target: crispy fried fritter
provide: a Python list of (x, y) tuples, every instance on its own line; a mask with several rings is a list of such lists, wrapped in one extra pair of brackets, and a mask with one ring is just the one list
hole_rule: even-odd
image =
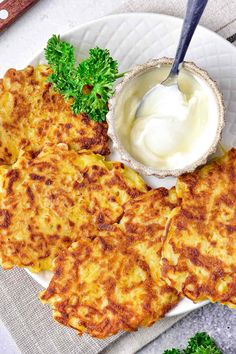
[(52, 260), (57, 255), (59, 250), (70, 245), (72, 241), (80, 237), (80, 233), (89, 234), (93, 228), (113, 223), (120, 219), (123, 212), (123, 206), (129, 199), (137, 196), (147, 191), (147, 187), (139, 175), (122, 164), (114, 162), (106, 162), (102, 156), (93, 154), (91, 151), (85, 150), (77, 152), (67, 149), (67, 145), (62, 144), (58, 145), (46, 145), (36, 158), (32, 158), (30, 153), (25, 152), (11, 168), (6, 168), (1, 180), (2, 185), (0, 199), (0, 264), (6, 269), (10, 268), (15, 265), (21, 267), (28, 267), (33, 271), (50, 270)]
[(137, 237), (141, 237), (143, 239), (147, 238), (149, 240), (153, 240), (156, 236), (159, 240), (164, 238), (165, 232), (166, 223), (169, 217), (171, 210), (176, 207), (178, 203), (178, 199), (176, 195), (175, 189), (168, 190), (164, 188), (159, 188), (150, 191), (134, 199), (129, 201), (125, 206), (124, 213), (122, 218), (120, 222), (121, 227), (125, 232), (133, 234)]
[(175, 287), (180, 293), (195, 301), (201, 301), (208, 298), (213, 302), (219, 302), (236, 309), (236, 149), (232, 149), (224, 157), (198, 169), (193, 173), (180, 176), (177, 186), (178, 196), (182, 198), (182, 204), (173, 211), (167, 238), (164, 244), (162, 256), (162, 274), (171, 286)]
[(160, 318), (178, 302), (179, 298), (176, 291), (169, 287), (160, 277), (160, 256), (166, 220), (170, 212), (176, 205), (176, 198), (173, 191), (169, 192), (163, 188), (158, 190), (151, 191), (126, 204), (124, 215), (120, 225), (115, 224), (104, 229), (90, 234), (90, 238), (82, 238), (67, 250), (63, 251), (56, 259), (54, 267), (54, 275), (48, 289), (41, 294), (41, 301), (51, 304), (54, 319), (64, 325), (72, 327), (80, 333), (87, 333), (94, 337), (103, 338), (116, 333), (122, 330), (131, 331), (143, 326), (150, 326)]
[(53, 91), (50, 84), (46, 80), (50, 72), (49, 66), (45, 65), (40, 65), (35, 68), (29, 65), (26, 69), (19, 71), (12, 69), (8, 70), (4, 77), (0, 82), (0, 135), (1, 139), (0, 150), (0, 163), (11, 164), (15, 162), (18, 156), (20, 149), (38, 151), (48, 142), (59, 143), (67, 143), (69, 147), (77, 151), (83, 149), (89, 149), (97, 153), (104, 155), (109, 154), (107, 130), (107, 123), (102, 123), (94, 122), (84, 115), (74, 115), (71, 111), (69, 102), (65, 102), (64, 98), (60, 94)]

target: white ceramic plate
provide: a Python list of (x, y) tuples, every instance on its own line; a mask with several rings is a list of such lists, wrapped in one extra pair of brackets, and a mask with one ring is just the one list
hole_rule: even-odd
[[(137, 64), (143, 63), (152, 58), (156, 58), (164, 56), (174, 56), (182, 24), (182, 20), (174, 17), (156, 14), (140, 13), (141, 14), (134, 13), (109, 16), (86, 24), (79, 27), (62, 36), (62, 38), (71, 42), (76, 46), (79, 60), (86, 57), (90, 48), (97, 46), (109, 49), (113, 57), (119, 61), (119, 68), (121, 72), (128, 70)], [(187, 55), (186, 60), (194, 61), (197, 65), (207, 70), (211, 77), (217, 81), (223, 93), (227, 110), (226, 115), (226, 125), (223, 135), (223, 144), (228, 147), (236, 145), (236, 48), (221, 37), (214, 33), (204, 28), (199, 26), (194, 36)], [(183, 299), (167, 316), (171, 316), (184, 313), (195, 309), (205, 304), (206, 302), (195, 304), (191, 301), (187, 299)], [(170, 187), (175, 184), (175, 178), (158, 179), (154, 177), (149, 177), (145, 180), (154, 188), (161, 186)], [(38, 274), (29, 273), (35, 280), (46, 288), (51, 278), (51, 273), (47, 272), (42, 272)], [(30, 62), (34, 65), (44, 61), (43, 51)], [(110, 158), (114, 160), (120, 160), (119, 155), (114, 151)]]

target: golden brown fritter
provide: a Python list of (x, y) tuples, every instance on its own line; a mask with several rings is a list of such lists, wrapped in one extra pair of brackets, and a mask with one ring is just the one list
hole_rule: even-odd
[(176, 195), (175, 188), (168, 190), (165, 188), (158, 188), (150, 191), (134, 199), (129, 201), (125, 206), (124, 213), (122, 218), (120, 222), (121, 227), (125, 232), (133, 234), (137, 237), (146, 238), (152, 241), (156, 236), (159, 240), (164, 238), (165, 234), (165, 227), (171, 211), (175, 208), (178, 203), (178, 199)]
[(47, 145), (34, 159), (30, 153), (24, 152), (12, 167), (6, 169), (2, 168), (3, 174), (1, 179), (0, 208), (0, 264), (6, 269), (16, 266), (23, 267), (29, 267), (32, 271), (49, 270), (53, 259), (57, 255), (59, 250), (69, 246), (71, 242), (79, 238), (81, 233), (89, 235), (94, 227), (104, 227), (119, 220), (123, 212), (123, 205), (129, 200), (147, 191), (147, 187), (139, 175), (122, 164), (114, 162), (106, 162), (102, 156), (93, 154), (91, 151), (85, 150), (77, 152), (68, 149), (66, 144)]
[(8, 70), (2, 80), (0, 80), (0, 163), (11, 164), (15, 162), (21, 148), (30, 151), (39, 151), (47, 142), (60, 143), (67, 143), (71, 149), (77, 150), (88, 149), (100, 154), (105, 155), (109, 154), (107, 130), (107, 124), (93, 121), (84, 115), (74, 115), (71, 111), (69, 102), (66, 102), (60, 94), (53, 91), (50, 84), (46, 80), (50, 72), (49, 66), (45, 65), (40, 65), (35, 68), (29, 66), (23, 70), (18, 71), (14, 69)]
[(167, 238), (164, 244), (162, 256), (162, 274), (165, 279), (182, 294), (195, 301), (201, 301), (207, 299), (213, 302), (219, 302), (236, 309), (236, 189), (236, 149), (232, 149), (224, 157), (198, 169), (193, 173), (186, 174), (179, 178), (177, 185), (177, 194), (182, 200), (182, 204), (173, 211)]
[[(105, 230), (101, 230), (91, 233), (89, 238), (81, 238), (68, 249), (60, 253), (56, 259), (53, 271), (54, 275), (48, 289), (41, 294), (42, 303), (49, 303), (53, 310), (53, 318), (64, 325), (69, 326), (77, 330), (79, 334), (86, 333), (98, 338), (104, 338), (123, 330), (131, 331), (143, 326), (149, 326), (165, 315), (166, 312), (176, 305), (179, 299), (177, 292), (168, 286), (160, 277), (160, 255), (166, 221), (169, 213), (176, 205), (176, 198), (173, 191), (169, 192), (163, 188), (158, 190), (151, 191), (126, 204), (125, 208), (124, 217), (121, 221), (121, 225), (117, 224), (107, 226)], [(124, 230), (129, 229), (130, 233)]]

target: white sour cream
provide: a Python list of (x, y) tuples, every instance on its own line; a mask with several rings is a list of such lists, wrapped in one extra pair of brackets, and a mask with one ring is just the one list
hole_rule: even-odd
[(123, 97), (122, 107), (120, 104), (119, 118), (117, 120), (117, 129), (123, 144), (132, 156), (138, 161), (149, 167), (165, 170), (170, 170), (184, 167), (192, 163), (202, 156), (207, 150), (211, 144), (214, 138), (217, 127), (217, 108), (214, 96), (209, 87), (203, 79), (194, 76), (182, 69), (179, 79), (180, 90), (175, 86), (164, 86), (160, 84), (156, 90), (149, 94), (135, 116), (136, 111), (142, 98), (147, 91), (157, 83), (157, 77), (161, 83), (168, 73), (168, 68), (157, 68), (143, 75), (134, 82), (132, 86), (128, 87)]
[(164, 86), (160, 84), (157, 88), (150, 93), (145, 100), (138, 111), (138, 115), (134, 121), (130, 134), (130, 138), (132, 150), (135, 154), (141, 156), (142, 162), (147, 165), (162, 168), (173, 168), (177, 165), (180, 166), (182, 160), (192, 141), (197, 138), (199, 134), (198, 123), (198, 106), (202, 104), (201, 96), (201, 92), (197, 91), (188, 101), (178, 88), (177, 85), (169, 86)]

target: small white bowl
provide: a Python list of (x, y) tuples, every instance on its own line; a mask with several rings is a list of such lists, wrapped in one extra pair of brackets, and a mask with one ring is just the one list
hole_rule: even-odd
[(206, 150), (198, 159), (187, 165), (182, 168), (170, 169), (158, 169), (145, 165), (134, 158), (125, 146), (124, 142), (118, 132), (116, 126), (117, 119), (120, 114), (119, 108), (126, 102), (121, 100), (121, 97), (125, 98), (128, 94), (128, 88), (130, 89), (130, 85), (135, 84), (136, 79), (139, 78), (143, 74), (151, 70), (165, 66), (167, 74), (174, 59), (164, 57), (159, 59), (154, 59), (142, 65), (138, 65), (125, 75), (121, 83), (117, 85), (114, 96), (109, 101), (109, 111), (107, 115), (108, 129), (108, 134), (112, 140), (115, 148), (120, 154), (122, 159), (128, 163), (131, 168), (145, 175), (152, 175), (160, 177), (172, 176), (176, 177), (184, 173), (194, 171), (198, 166), (206, 163), (208, 156), (216, 151), (217, 145), (221, 137), (221, 133), (224, 126), (224, 112), (225, 112), (222, 94), (221, 94), (215, 81), (211, 79), (206, 71), (200, 68), (192, 62), (184, 62), (183, 67), (188, 73), (192, 74), (195, 78), (198, 77), (206, 85), (214, 95), (217, 114), (215, 118), (217, 120), (216, 124), (215, 133)]

